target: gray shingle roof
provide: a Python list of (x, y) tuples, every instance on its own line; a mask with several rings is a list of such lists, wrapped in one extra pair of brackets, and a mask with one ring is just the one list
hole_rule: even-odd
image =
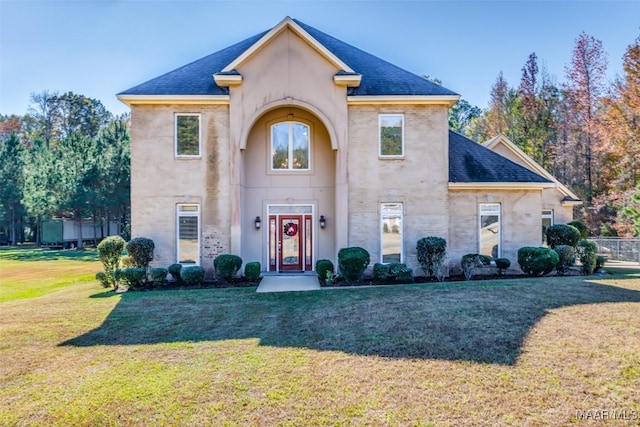
[[(362, 76), (360, 87), (348, 89), (348, 95), (457, 95), (456, 93), (372, 55), (294, 19), (294, 21), (327, 49)], [(228, 95), (228, 88), (215, 85), (212, 75), (220, 71), (248, 49), (264, 35), (266, 31), (158, 77), (124, 91), (119, 95)]]
[(502, 182), (527, 183), (551, 183), (551, 181), (527, 169), (467, 138), (453, 131), (449, 131), (449, 182), (453, 183)]
[(228, 95), (228, 88), (216, 85), (213, 79), (213, 74), (220, 71), (260, 39), (267, 32), (263, 32), (231, 46), (160, 76), (122, 92), (120, 95)]

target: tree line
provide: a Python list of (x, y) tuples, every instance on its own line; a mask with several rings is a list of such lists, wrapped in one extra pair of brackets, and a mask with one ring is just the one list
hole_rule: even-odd
[(517, 86), (511, 86), (500, 72), (491, 90), (488, 108), (483, 110), (462, 100), (451, 110), (450, 125), (453, 129), (476, 141), (483, 142), (501, 133), (575, 192), (584, 202), (575, 212), (577, 218), (588, 224), (593, 235), (632, 237), (640, 235), (640, 216), (638, 212), (640, 195), (640, 35), (628, 46), (622, 60), (623, 74), (608, 82), (606, 76), (608, 61), (602, 42), (583, 32), (576, 40), (570, 61), (565, 66), (564, 82), (559, 83), (544, 67), (540, 67), (537, 55), (532, 52), (523, 67), (520, 81)]
[[(130, 143), (128, 115), (114, 116), (99, 101), (71, 92), (61, 94), (45, 91), (31, 96), (28, 112), (23, 116), (0, 116), (0, 225), (0, 238), (12, 245), (26, 241), (40, 242), (40, 227), (42, 220), (57, 217), (79, 220), (90, 218), (96, 226), (118, 221), (125, 232), (128, 228), (130, 208)], [(82, 226), (76, 246), (82, 248)]]

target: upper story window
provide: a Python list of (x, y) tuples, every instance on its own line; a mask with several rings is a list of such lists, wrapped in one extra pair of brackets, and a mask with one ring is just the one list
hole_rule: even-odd
[(201, 137), (200, 114), (175, 114), (175, 155), (178, 157), (200, 157), (201, 146)]
[(379, 156), (383, 158), (399, 158), (404, 156), (404, 114), (379, 114)]
[(271, 166), (272, 170), (310, 170), (310, 128), (306, 124), (290, 121), (276, 124), (271, 127), (271, 153), (272, 161)]

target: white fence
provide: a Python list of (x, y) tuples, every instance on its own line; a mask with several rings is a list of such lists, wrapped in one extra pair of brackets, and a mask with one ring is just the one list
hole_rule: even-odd
[(625, 238), (597, 237), (588, 239), (595, 242), (598, 246), (598, 254), (605, 256), (609, 259), (614, 260), (636, 262), (640, 262), (640, 238), (633, 238), (629, 239)]

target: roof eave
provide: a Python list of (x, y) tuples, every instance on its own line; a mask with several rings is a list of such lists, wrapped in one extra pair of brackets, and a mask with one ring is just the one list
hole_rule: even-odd
[(229, 95), (148, 95), (126, 94), (118, 94), (117, 97), (120, 101), (129, 106), (137, 105), (182, 104), (229, 104)]
[(447, 187), (451, 190), (476, 190), (480, 189), (501, 190), (541, 190), (545, 188), (551, 188), (555, 186), (555, 184), (551, 182), (449, 182)]
[(347, 102), (349, 105), (384, 104), (411, 104), (434, 105), (445, 105), (450, 107), (460, 100), (460, 95), (353, 95), (347, 97)]

